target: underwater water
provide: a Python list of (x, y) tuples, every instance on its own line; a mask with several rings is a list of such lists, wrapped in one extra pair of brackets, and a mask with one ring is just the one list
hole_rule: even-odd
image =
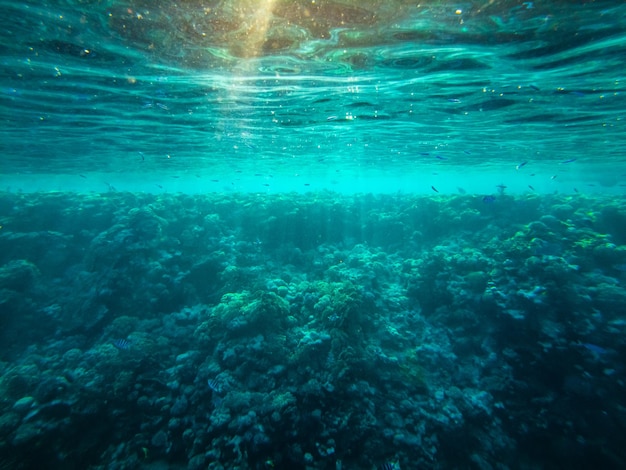
[(519, 469), (626, 468), (626, 145), (626, 3), (613, 1), (244, 0), (157, 2), (152, 1), (52, 0), (46, 2), (1, 0), (0, 77), (0, 469)]

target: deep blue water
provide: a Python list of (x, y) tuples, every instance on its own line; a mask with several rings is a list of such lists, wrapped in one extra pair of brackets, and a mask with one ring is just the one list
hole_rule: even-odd
[(32, 469), (507, 469), (624, 468), (626, 306), (626, 3), (613, 1), (508, 1), (305, 0), (141, 1), (57, 0), (46, 2), (0, 1), (0, 133), (0, 468)]

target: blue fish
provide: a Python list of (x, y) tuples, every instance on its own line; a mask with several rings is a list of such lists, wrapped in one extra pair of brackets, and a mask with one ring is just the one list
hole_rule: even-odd
[(398, 468), (396, 464), (389, 462), (384, 462), (380, 467), (379, 465), (378, 470), (397, 470)]
[(493, 203), (496, 201), (496, 197), (492, 195), (487, 195), (483, 197), (482, 200), (484, 203), (489, 204)]
[(209, 379), (207, 383), (210, 389), (217, 394), (221, 394), (222, 392), (222, 388), (219, 382), (215, 379)]
[(590, 343), (581, 343), (581, 345), (587, 349), (595, 354), (601, 355), (607, 353), (606, 349), (600, 346)]
[(327, 317), (328, 320), (332, 323), (333, 323), (337, 322), (340, 318), (341, 317), (336, 314), (337, 313), (333, 313)]
[(130, 340), (124, 339), (116, 339), (112, 341), (112, 344), (117, 348), (121, 350), (128, 350), (132, 347), (132, 343)]

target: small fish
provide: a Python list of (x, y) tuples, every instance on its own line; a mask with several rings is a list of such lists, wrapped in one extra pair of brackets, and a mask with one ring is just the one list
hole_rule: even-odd
[(437, 155), (434, 157), (440, 160), (447, 160), (447, 157), (444, 157), (440, 155)]
[(340, 320), (340, 316), (339, 316), (335, 313), (333, 313), (326, 318), (332, 323), (334, 323)]
[(209, 379), (207, 383), (209, 388), (214, 392), (217, 394), (221, 394), (222, 392), (222, 388), (220, 384), (217, 380), (213, 379)]
[(144, 152), (139, 151), (138, 153), (141, 157), (142, 161), (145, 161), (145, 157), (143, 153)]
[(467, 192), (464, 188), (457, 186), (457, 191), (461, 194), (466, 194)]
[(399, 466), (397, 464), (390, 462), (386, 462), (382, 464), (382, 465), (378, 467), (378, 470), (399, 470)]
[(573, 189), (575, 193), (578, 193), (579, 192), (577, 188), (574, 187)]
[(117, 348), (121, 350), (128, 350), (132, 347), (132, 343), (130, 340), (124, 339), (116, 339), (112, 341), (112, 344)]
[(576, 158), (571, 158), (573, 159), (569, 159), (561, 162), (561, 164), (566, 164), (574, 162), (578, 159)]
[(535, 189), (532, 185), (527, 185), (529, 186), (527, 187), (533, 191), (535, 191)]
[(553, 180), (557, 178), (557, 175), (554, 175), (549, 179)]
[(532, 84), (528, 86), (530, 87), (530, 88), (536, 91), (540, 91), (540, 88), (535, 85)]
[(525, 165), (529, 162), (525, 161), (521, 163), (516, 166), (516, 170), (518, 170), (525, 166)]
[(439, 193), (439, 191), (433, 186), (431, 186), (431, 188), (434, 192)]
[(82, 174), (80, 174), (78, 175), (82, 178), (86, 178), (86, 176)]
[(447, 100), (449, 101), (447, 102), (456, 103), (461, 103), (461, 100), (456, 98), (451, 98)]
[(600, 355), (605, 354), (609, 351), (606, 349), (600, 346), (590, 343), (578, 343), (582, 346), (593, 353), (596, 354)]
[(483, 197), (482, 200), (484, 203), (489, 204), (493, 203), (496, 201), (496, 197), (492, 195), (487, 195)]
[(507, 187), (507, 186), (503, 184), (500, 184), (496, 186), (498, 193), (502, 195)]

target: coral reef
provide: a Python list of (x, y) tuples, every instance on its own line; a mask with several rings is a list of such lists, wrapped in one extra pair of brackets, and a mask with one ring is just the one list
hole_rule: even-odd
[[(626, 459), (620, 440), (626, 422), (622, 357), (626, 349), (622, 308), (626, 302), (626, 245), (612, 226), (621, 223), (625, 200), (610, 200), (599, 212), (597, 200), (556, 196), (501, 196), (497, 214), (476, 197), (342, 196), (334, 194), (258, 196), (250, 194), (192, 196), (109, 193), (104, 197), (70, 194), (0, 195), (9, 208), (0, 233), (0, 297), (3, 350), (0, 385), (0, 458), (18, 468), (137, 468), (160, 465), (179, 468), (306, 469), (377, 468), (391, 461), (398, 468), (512, 468), (562, 465), (618, 468)], [(48, 243), (56, 253), (41, 254)]]

